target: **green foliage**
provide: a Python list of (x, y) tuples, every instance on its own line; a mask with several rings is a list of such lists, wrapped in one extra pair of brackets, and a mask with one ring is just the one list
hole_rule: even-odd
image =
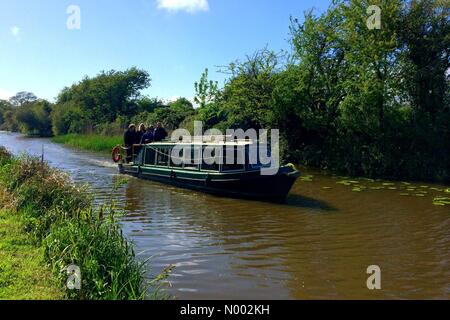
[[(285, 141), (285, 155), (292, 160), (299, 160), (305, 164), (332, 169), (355, 175), (382, 176), (445, 180), (450, 178), (448, 134), (448, 94), (449, 82), (445, 78), (445, 72), (449, 67), (448, 56), (442, 43), (448, 40), (448, 14), (447, 8), (447, 22), (443, 23), (442, 7), (434, 12), (441, 12), (432, 18), (433, 14), (422, 12), (426, 17), (422, 20), (415, 18), (415, 11), (429, 6), (439, 7), (438, 1), (419, 1), (416, 6), (406, 1), (335, 1), (328, 11), (318, 17), (309, 12), (301, 24), (294, 18), (291, 22), (292, 43), (295, 49), (292, 62), (279, 74), (273, 97), (274, 117), (281, 130)], [(400, 35), (409, 33), (409, 28), (404, 28), (408, 20), (421, 21), (422, 26), (416, 26), (414, 30), (427, 30), (435, 36), (431, 37), (425, 33), (414, 35), (415, 42), (420, 43), (426, 38), (432, 52), (419, 69), (446, 90), (447, 96), (442, 95), (443, 90), (425, 89), (436, 101), (432, 105), (440, 110), (439, 117), (434, 117), (431, 111), (416, 113), (421, 107), (417, 105), (409, 92), (421, 92), (424, 83), (433, 87), (433, 82), (426, 80), (421, 85), (411, 80), (419, 79), (409, 57), (412, 46)], [(378, 4), (382, 9), (382, 29), (370, 30), (365, 26), (366, 9), (371, 4)], [(431, 68), (430, 62), (435, 63), (438, 55), (441, 60), (441, 69)], [(435, 18), (441, 23), (432, 23)]]
[(18, 132), (19, 130), (19, 125), (15, 117), (14, 111), (12, 110), (5, 110), (2, 117), (4, 122), (2, 123), (1, 128), (3, 130), (5, 130), (13, 132)]
[(174, 111), (176, 113), (181, 115), (185, 117), (192, 114), (194, 111), (193, 105), (188, 99), (181, 97), (174, 101), (169, 103), (169, 105), (170, 109)]
[(12, 109), (12, 106), (8, 101), (4, 100), (0, 100), (0, 126), (3, 126), (5, 123), (4, 113), (7, 111)]
[(16, 132), (19, 130), (19, 126), (15, 117), (15, 111), (16, 107), (15, 107), (9, 102), (5, 100), (0, 100), (0, 130), (4, 130), (9, 131)]
[(208, 74), (209, 72), (207, 68), (201, 75), (200, 81), (195, 83), (194, 86), (196, 94), (194, 100), (194, 102), (198, 104), (201, 108), (206, 106), (207, 104), (212, 103), (218, 99), (219, 94), (218, 85), (217, 81), (208, 80)]
[(114, 122), (110, 123), (102, 123), (95, 126), (94, 131), (95, 134), (105, 136), (105, 137), (112, 136), (123, 136), (124, 131), (128, 128), (129, 122), (128, 118), (124, 116), (118, 116)]
[(146, 96), (142, 97), (136, 101), (138, 113), (141, 113), (146, 112), (150, 113), (154, 112), (155, 109), (160, 108), (164, 106), (164, 104), (160, 99), (156, 98), (150, 98)]
[(195, 114), (195, 111), (191, 102), (185, 98), (180, 98), (175, 101), (171, 102), (167, 105), (158, 106), (151, 112), (143, 112), (132, 118), (132, 122), (136, 124), (143, 123), (147, 126), (153, 125), (155, 126), (157, 122), (161, 122), (167, 130), (173, 130), (179, 127), (182, 122), (187, 118)]
[(4, 148), (0, 148), (0, 185), (14, 199), (13, 203), (17, 211), (24, 219), (27, 231), (34, 236), (35, 241), (45, 249), (45, 257), (63, 288), (67, 279), (65, 268), (70, 265), (76, 265), (81, 268), (82, 276), (81, 290), (70, 291), (66, 288), (65, 295), (71, 299), (121, 299), (144, 299), (147, 289), (144, 285), (144, 264), (135, 260), (135, 255), (132, 247), (122, 235), (118, 222), (114, 218), (116, 214), (113, 201), (107, 207), (93, 208), (87, 193), (81, 188), (74, 185), (66, 174), (54, 169), (36, 159), (26, 156), (19, 158), (12, 157)]
[(208, 79), (209, 70), (205, 69), (201, 76), (200, 80), (194, 84), (196, 95), (193, 101), (199, 105), (197, 112), (198, 116), (196, 120), (202, 121), (205, 129), (216, 128), (225, 128), (228, 114), (220, 103), (221, 95), (220, 97), (221, 92), (218, 88), (218, 82)]
[(15, 112), (15, 118), (18, 123), (21, 132), (29, 135), (50, 136), (52, 135), (52, 128), (51, 119), (50, 115), (52, 110), (52, 107), (50, 103), (44, 100), (39, 100), (35, 102), (28, 104), (24, 104), (18, 108)]
[(69, 212), (75, 208), (81, 208), (86, 207), (89, 203), (89, 198), (86, 192), (72, 184), (67, 174), (52, 169), (45, 163), (41, 163), (39, 159), (24, 156), (18, 159), (14, 158), (4, 159), (5, 163), (0, 170), (0, 182), (8, 191), (16, 194), (16, 205), (18, 210), (24, 210), (26, 219), (27, 229), (31, 231), (39, 239), (44, 237), (49, 231), (51, 225), (57, 218), (54, 209), (60, 209)]
[[(114, 122), (119, 115), (130, 117), (138, 112), (139, 106), (138, 101), (141, 90), (147, 88), (150, 84), (151, 79), (147, 72), (136, 68), (132, 68), (125, 71), (117, 71), (113, 70), (101, 73), (93, 78), (86, 77), (80, 82), (62, 90), (57, 99), (57, 104), (61, 104), (71, 102), (80, 108), (84, 117), (94, 123)], [(141, 107), (145, 107), (145, 102), (140, 101)]]
[[(66, 280), (68, 275), (60, 271), (71, 265), (78, 266), (82, 272), (81, 290), (68, 291), (68, 298), (73, 299), (100, 300), (132, 300), (145, 298), (145, 289), (142, 284), (145, 270), (142, 264), (135, 261), (135, 255), (132, 247), (123, 237), (119, 225), (114, 218), (116, 214), (112, 208), (102, 208), (98, 209), (89, 209), (77, 212), (77, 217), (73, 219), (61, 219), (54, 224), (52, 231), (45, 240), (46, 251), (45, 256), (52, 266), (55, 273), (63, 284)], [(60, 212), (61, 217), (65, 215)]]
[(82, 110), (78, 107), (72, 102), (67, 102), (55, 105), (53, 109), (51, 115), (52, 129), (54, 136), (64, 135), (69, 133), (73, 133), (80, 132), (87, 126), (87, 122), (83, 114)]
[(279, 65), (279, 56), (273, 52), (266, 49), (257, 52), (252, 56), (247, 56), (246, 60), (242, 62), (236, 61), (229, 65), (228, 70), (231, 74), (231, 78), (226, 83), (221, 96), (221, 100), (222, 108), (226, 110), (227, 116), (227, 123), (230, 128), (251, 128), (258, 129), (268, 127), (271, 123), (272, 117), (272, 94), (274, 87), (274, 81)]

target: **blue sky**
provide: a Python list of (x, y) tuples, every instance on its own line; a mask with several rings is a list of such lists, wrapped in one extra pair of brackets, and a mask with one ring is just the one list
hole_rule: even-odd
[[(39, 97), (52, 100), (62, 88), (80, 80), (84, 75), (93, 76), (102, 70), (122, 70), (134, 66), (147, 70), (151, 74), (152, 86), (143, 93), (166, 99), (181, 96), (192, 98), (194, 94), (194, 82), (198, 80), (204, 69), (209, 68), (211, 78), (223, 84), (224, 76), (216, 72), (218, 67), (267, 46), (276, 51), (289, 48), (289, 16), (302, 17), (304, 11), (314, 7), (319, 13), (328, 7), (330, 0), (303, 1), (299, 0), (107, 0), (40, 0), (0, 0), (0, 100), (20, 91), (32, 91)], [(71, 14), (66, 11), (71, 4), (80, 8), (80, 29), (68, 29), (67, 21)]]

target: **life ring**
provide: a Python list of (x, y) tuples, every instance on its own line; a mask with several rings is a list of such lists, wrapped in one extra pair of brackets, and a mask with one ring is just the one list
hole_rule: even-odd
[(120, 162), (122, 158), (122, 156), (120, 152), (121, 151), (119, 146), (117, 146), (113, 148), (112, 153), (112, 160), (116, 163)]

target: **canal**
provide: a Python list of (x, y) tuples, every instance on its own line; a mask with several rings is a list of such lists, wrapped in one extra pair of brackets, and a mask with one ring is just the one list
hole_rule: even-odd
[[(148, 276), (158, 273), (170, 264), (176, 266), (169, 278), (168, 292), (180, 299), (323, 299), (353, 298), (384, 299), (450, 298), (450, 206), (433, 205), (433, 198), (450, 196), (445, 190), (450, 187), (423, 183), (392, 182), (341, 177), (307, 170), (304, 178), (296, 182), (285, 204), (278, 204), (222, 198), (132, 178), (129, 183), (117, 192), (117, 199), (124, 207), (127, 213), (122, 219), (124, 234), (135, 244), (139, 259), (149, 259)], [(67, 171), (76, 182), (89, 185), (99, 202), (108, 197), (115, 181), (120, 178), (116, 167), (106, 155), (76, 150), (52, 143), (49, 139), (26, 138), (18, 134), (0, 132), (0, 143), (16, 155), (25, 152), (39, 157), (44, 149), (45, 159), (53, 166)], [(381, 290), (369, 290), (366, 285), (367, 269), (372, 264), (381, 268)]]

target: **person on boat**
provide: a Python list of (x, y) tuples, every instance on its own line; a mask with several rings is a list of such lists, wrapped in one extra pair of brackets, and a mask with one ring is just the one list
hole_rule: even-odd
[(136, 139), (135, 144), (141, 144), (141, 141), (143, 136), (146, 132), (146, 128), (144, 124), (142, 123), (141, 123), (138, 128), (138, 131), (136, 133)]
[(127, 158), (126, 159), (127, 162), (130, 162), (132, 158), (132, 148), (136, 140), (136, 125), (134, 124), (130, 124), (127, 130), (125, 131), (124, 136), (124, 145), (126, 149)]
[(142, 136), (140, 144), (148, 144), (153, 142), (154, 140), (154, 126), (150, 126), (149, 128), (148, 126), (146, 133)]
[(168, 135), (166, 130), (163, 127), (161, 122), (158, 122), (154, 131), (154, 141), (156, 142), (163, 141), (167, 136)]

